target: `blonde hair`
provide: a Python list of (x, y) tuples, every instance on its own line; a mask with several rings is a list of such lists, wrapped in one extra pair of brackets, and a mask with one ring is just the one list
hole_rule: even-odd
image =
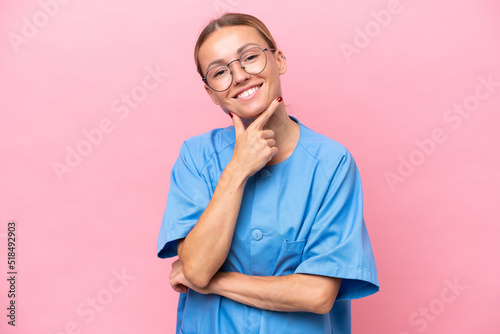
[(196, 43), (194, 53), (194, 57), (198, 73), (199, 73), (202, 78), (204, 77), (198, 57), (200, 47), (205, 41), (209, 35), (223, 27), (234, 26), (247, 26), (252, 27), (257, 30), (257, 31), (266, 42), (269, 48), (277, 49), (275, 40), (274, 39), (264, 23), (255, 17), (247, 14), (235, 13), (226, 13), (220, 17), (209, 22), (209, 23), (200, 34)]

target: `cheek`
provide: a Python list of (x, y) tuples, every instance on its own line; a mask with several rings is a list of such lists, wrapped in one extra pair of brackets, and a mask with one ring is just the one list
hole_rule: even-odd
[(264, 71), (266, 77), (271, 83), (279, 85), (280, 83), (280, 75), (279, 70), (276, 64), (272, 64), (269, 66), (270, 64), (268, 64), (268, 65)]
[(267, 71), (269, 68), (270, 73), (271, 73), (274, 75), (278, 75), (279, 73), (279, 65), (275, 59), (270, 59), (272, 60), (268, 60), (265, 71)]
[(221, 95), (222, 94), (211, 91), (209, 94), (212, 100), (215, 104), (220, 105), (224, 103), (224, 100), (225, 96), (221, 96)]
[(277, 71), (276, 73), (271, 73), (273, 74), (268, 77), (268, 81), (270, 86), (270, 90), (274, 93), (280, 90), (281, 86), (280, 76)]

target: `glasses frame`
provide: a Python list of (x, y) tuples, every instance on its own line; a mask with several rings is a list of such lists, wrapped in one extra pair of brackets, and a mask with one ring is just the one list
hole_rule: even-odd
[[(231, 73), (231, 82), (227, 88), (223, 90), (217, 90), (212, 87), (208, 84), (207, 76), (210, 70), (211, 70), (216, 66), (214, 66), (206, 71), (205, 77), (201, 80), (209, 87), (214, 91), (219, 92), (223, 92), (229, 89), (231, 86), (233, 82), (233, 74), (231, 70), (230, 65), (234, 62), (238, 61), (240, 63), (240, 67), (247, 73), (251, 75), (256, 75), (262, 73), (265, 69), (267, 65), (267, 56), (266, 51), (272, 51), (272, 52), (276, 51), (276, 49), (268, 48), (262, 49), (261, 47), (255, 46), (249, 48), (245, 50), (240, 54), (240, 58), (236, 59), (233, 60), (226, 65), (225, 65), (229, 70), (230, 75)], [(265, 58), (265, 64), (263, 68), (260, 72), (256, 73), (248, 73), (242, 65), (241, 62), (241, 58), (243, 54), (252, 49), (256, 49), (257, 48), (263, 51)]]

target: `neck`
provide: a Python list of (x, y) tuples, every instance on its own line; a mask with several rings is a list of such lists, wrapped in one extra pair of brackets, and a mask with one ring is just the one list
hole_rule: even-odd
[[(278, 163), (289, 157), (295, 148), (300, 134), (300, 126), (288, 116), (286, 109), (284, 105), (280, 105), (264, 126), (263, 129), (270, 129), (274, 131), (274, 138), (276, 142), (276, 146), (278, 149), (278, 153), (267, 165)], [(242, 119), (245, 128), (252, 123), (253, 119)]]
[[(270, 129), (274, 131), (275, 135), (275, 139), (278, 145), (280, 138), (286, 137), (287, 133), (289, 133), (295, 123), (294, 121), (290, 119), (287, 113), (284, 105), (282, 103), (269, 119), (265, 125), (264, 125), (263, 129)], [(246, 129), (258, 116), (254, 118), (247, 118), (249, 119), (242, 118), (242, 121)]]

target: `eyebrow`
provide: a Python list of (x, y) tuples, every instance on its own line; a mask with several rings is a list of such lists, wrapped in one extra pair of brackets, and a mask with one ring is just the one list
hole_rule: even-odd
[[(249, 46), (252, 45), (260, 46), (256, 43), (248, 43), (244, 45), (237, 49), (236, 53), (239, 54)], [(213, 65), (218, 63), (220, 63), (218, 64), (226, 62), (222, 59), (218, 59), (214, 61), (213, 61), (209, 64), (207, 68), (207, 73), (211, 66)]]

